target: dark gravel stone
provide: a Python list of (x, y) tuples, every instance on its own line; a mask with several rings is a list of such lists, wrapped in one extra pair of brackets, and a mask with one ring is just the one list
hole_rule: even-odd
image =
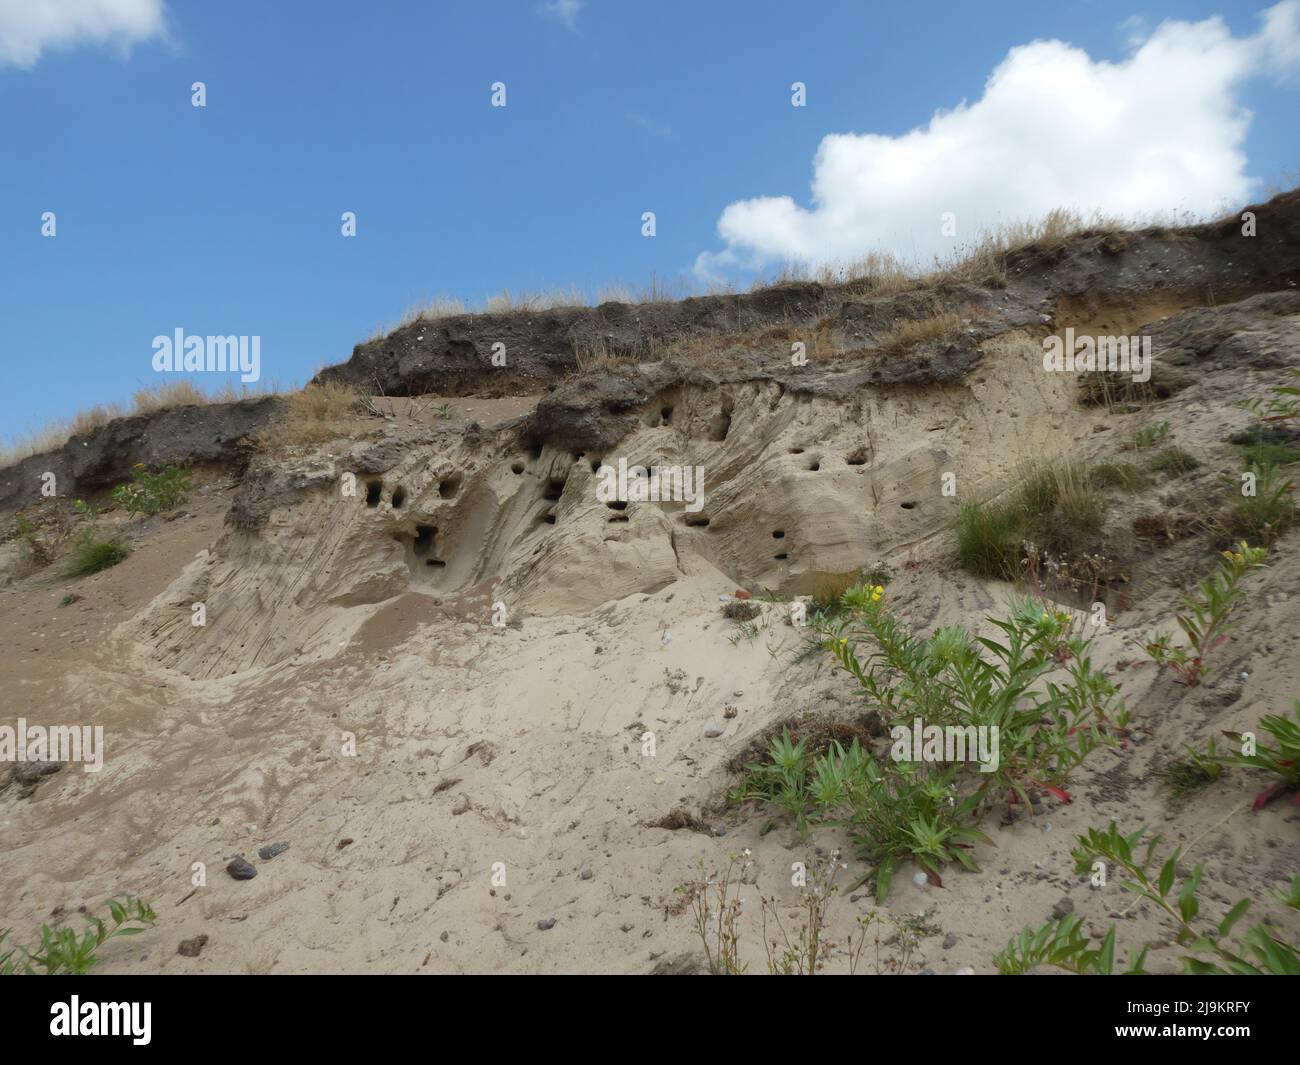
[(178, 954), (188, 957), (198, 957), (201, 951), (210, 938), (205, 934), (200, 935), (183, 941), (178, 946)]
[(236, 880), (250, 880), (257, 875), (257, 869), (240, 855), (230, 862), (226, 868), (229, 875)]

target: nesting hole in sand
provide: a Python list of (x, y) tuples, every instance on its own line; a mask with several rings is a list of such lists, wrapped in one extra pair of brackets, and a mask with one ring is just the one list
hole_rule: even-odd
[(917, 504), (913, 501), (906, 501), (899, 504), (902, 509), (909, 510), (913, 509)]
[(617, 514), (609, 517), (607, 523), (625, 523), (629, 522), (629, 516), (625, 514)]
[(432, 548), (437, 531), (436, 527), (421, 524), (416, 526), (416, 535), (413, 546), (413, 551), (418, 558), (428, 555)]
[(547, 488), (544, 494), (544, 500), (551, 502), (556, 502), (560, 500), (566, 482), (562, 479), (552, 478), (549, 479)]
[(788, 453), (796, 455), (804, 453), (804, 449), (801, 447), (791, 447)]
[(775, 555), (774, 559), (778, 561), (784, 561), (788, 560), (788, 553), (783, 552)]
[(710, 523), (710, 519), (706, 516), (702, 514), (688, 514), (684, 514), (684, 524), (691, 527), (707, 527)]
[(426, 560), (426, 565), (432, 567), (446, 567), (446, 561), (431, 558)]
[(400, 509), (405, 501), (405, 489), (398, 485), (393, 491), (391, 499), (391, 504), (394, 509)]
[(664, 406), (659, 413), (661, 418), (660, 425), (663, 426), (671, 425), (672, 420), (673, 410), (673, 406)]
[(439, 494), (442, 499), (450, 499), (455, 497), (459, 489), (462, 479), (459, 474), (453, 474), (441, 480), (439, 484)]
[(714, 442), (720, 442), (726, 439), (731, 426), (732, 416), (730, 409), (724, 409), (711, 420), (709, 426), (709, 439)]
[(523, 473), (525, 468), (523, 463), (519, 462), (514, 462), (511, 467), (512, 473), (519, 475)]
[(846, 464), (855, 466), (860, 465), (865, 465), (867, 461), (866, 448), (859, 448), (845, 457)]
[(820, 462), (818, 458), (813, 458), (808, 462), (807, 469), (811, 472), (816, 472), (820, 470)]
[(610, 509), (618, 511), (626, 510), (627, 506), (627, 501), (614, 500), (606, 502), (606, 506)]
[(785, 536), (785, 532), (782, 530), (776, 530), (772, 532), (773, 539), (783, 539)]
[(594, 474), (599, 472), (602, 464), (602, 460), (598, 459), (591, 460), (591, 469)]
[(367, 483), (366, 506), (373, 508), (378, 506), (380, 502), (383, 488), (382, 481), (371, 481)]

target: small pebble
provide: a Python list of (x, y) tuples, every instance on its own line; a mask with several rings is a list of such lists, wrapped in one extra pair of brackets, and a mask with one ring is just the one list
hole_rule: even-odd
[(226, 870), (231, 877), (237, 880), (250, 880), (257, 875), (257, 869), (239, 855), (227, 865)]
[(188, 957), (198, 957), (203, 948), (207, 943), (209, 938), (205, 933), (183, 941), (178, 946), (178, 954)]

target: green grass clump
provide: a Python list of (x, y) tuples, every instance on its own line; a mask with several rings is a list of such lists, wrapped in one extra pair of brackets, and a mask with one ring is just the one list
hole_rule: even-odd
[(1198, 468), (1201, 464), (1200, 460), (1185, 450), (1175, 447), (1169, 447), (1162, 450), (1150, 460), (1150, 469), (1154, 472), (1173, 476), (1177, 476)]
[(1202, 754), (1188, 747), (1188, 758), (1171, 762), (1155, 773), (1156, 778), (1171, 798), (1180, 799), (1205, 786), (1218, 780), (1222, 774), (1222, 765), (1214, 741), (1211, 737), (1206, 754)]
[(125, 560), (130, 554), (130, 547), (119, 537), (102, 540), (97, 539), (92, 535), (78, 536), (74, 542), (72, 548), (63, 565), (61, 572), (64, 577), (76, 577), (89, 575), (114, 566)]
[(980, 577), (1011, 580), (1015, 577), (1019, 547), (1024, 526), (1023, 517), (1014, 506), (995, 502), (969, 502), (960, 507), (952, 525), (957, 539), (956, 558), (958, 565), (967, 571)]
[(1022, 485), (1008, 500), (968, 503), (960, 507), (953, 521), (958, 565), (977, 576), (1015, 580), (1023, 542), (1028, 541), (1047, 552), (1070, 555), (1086, 549), (1104, 527), (1106, 505), (1091, 471), (1077, 462), (1034, 464), (1022, 473)]
[(1300, 462), (1300, 450), (1288, 444), (1259, 440), (1248, 444), (1239, 445), (1241, 456), (1246, 466), (1260, 468), (1271, 466), (1285, 466)]
[(1090, 467), (1089, 476), (1091, 484), (1100, 489), (1118, 488), (1124, 490), (1134, 490), (1145, 486), (1150, 483), (1147, 474), (1134, 464), (1126, 462), (1103, 462)]

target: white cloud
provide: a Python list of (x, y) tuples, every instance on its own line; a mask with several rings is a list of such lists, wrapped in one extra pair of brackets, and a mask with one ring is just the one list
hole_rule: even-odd
[[(737, 265), (752, 269), (777, 260), (836, 263), (881, 249), (924, 264), (1001, 223), (1039, 218), (1056, 207), (1137, 218), (1182, 212), (1207, 213), (1245, 201), (1256, 184), (1247, 174), (1243, 144), (1251, 116), (1237, 98), (1245, 80), (1261, 73), (1281, 78), (1300, 69), (1300, 0), (1285, 0), (1264, 12), (1258, 34), (1237, 39), (1218, 16), (1200, 22), (1164, 21), (1119, 63), (1092, 60), (1084, 51), (1057, 40), (1037, 41), (1012, 49), (989, 78), (979, 101), (936, 113), (927, 125), (897, 137), (872, 134), (830, 134), (822, 140), (814, 160), (811, 207), (800, 206), (789, 195), (732, 202), (722, 213), (717, 228), (726, 250), (700, 254), (695, 272), (706, 279)], [(957, 237), (945, 237), (940, 229), (945, 211), (956, 215)]]
[(33, 67), (46, 50), (66, 49), (82, 44), (110, 44), (125, 48), (133, 44), (165, 33), (164, 0), (0, 0), (0, 66), (11, 65), (26, 69)]
[(585, 4), (585, 0), (552, 0), (542, 5), (541, 10), (547, 15), (558, 20), (571, 30), (577, 30), (576, 20), (578, 15)]

